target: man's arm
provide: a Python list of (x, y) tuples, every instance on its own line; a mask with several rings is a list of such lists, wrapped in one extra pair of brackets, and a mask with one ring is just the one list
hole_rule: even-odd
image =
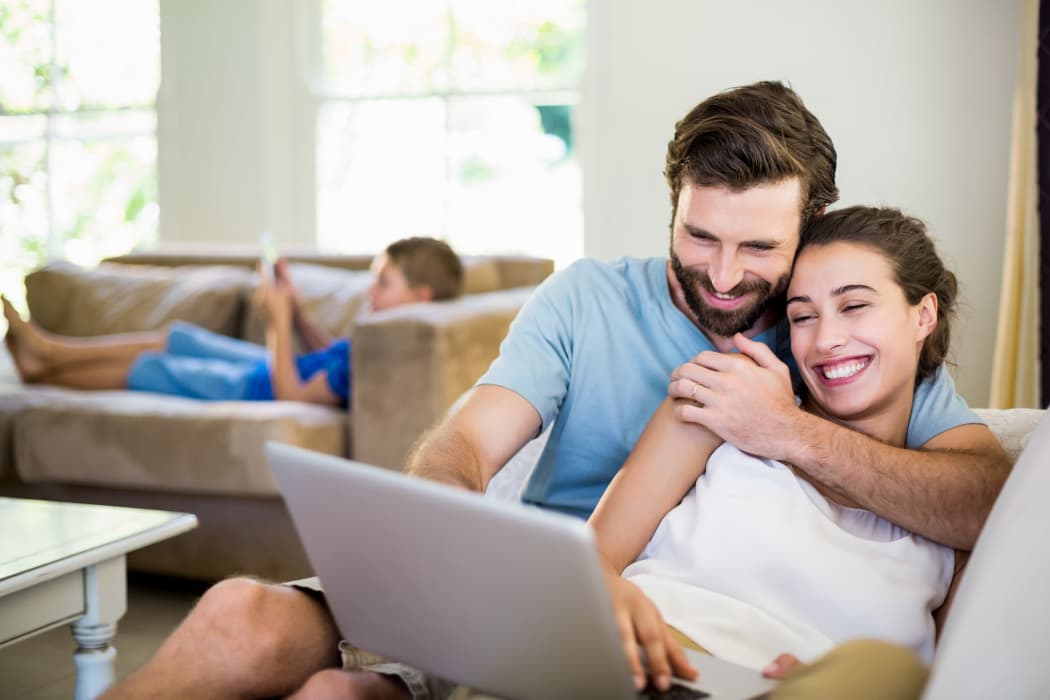
[(795, 403), (787, 369), (766, 346), (738, 337), (742, 354), (705, 353), (673, 372), (670, 396), (686, 400), (694, 396), (700, 403), (682, 402), (675, 409), (680, 420), (702, 424), (742, 450), (790, 463), (846, 499), (920, 535), (960, 550), (970, 550), (1010, 470), (1010, 461), (986, 425), (963, 425), (940, 433), (917, 450), (892, 446), (800, 410)]
[(541, 418), (533, 405), (513, 391), (497, 385), (481, 385), (474, 388), (462, 406), (453, 414), (423, 436), (409, 456), (406, 473), (480, 492), (484, 491), (491, 479), (527, 441), (537, 436), (541, 426)]

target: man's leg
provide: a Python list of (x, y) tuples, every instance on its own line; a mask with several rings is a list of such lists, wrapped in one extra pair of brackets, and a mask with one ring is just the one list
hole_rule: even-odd
[(339, 665), (338, 643), (340, 636), (328, 610), (319, 600), (291, 587), (263, 583), (249, 579), (240, 578), (223, 581), (209, 589), (188, 616), (174, 631), (147, 664), (105, 694), (104, 698), (216, 698), (285, 696), (295, 691), (319, 670)]

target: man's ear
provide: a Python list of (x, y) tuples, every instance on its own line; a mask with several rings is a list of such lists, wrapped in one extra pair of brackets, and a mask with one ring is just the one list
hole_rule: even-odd
[(935, 331), (938, 321), (938, 298), (935, 293), (931, 292), (925, 295), (918, 303), (918, 324), (916, 341), (922, 342)]
[(428, 285), (420, 285), (412, 288), (412, 292), (414, 297), (417, 302), (428, 302), (433, 300), (434, 294), (433, 288)]

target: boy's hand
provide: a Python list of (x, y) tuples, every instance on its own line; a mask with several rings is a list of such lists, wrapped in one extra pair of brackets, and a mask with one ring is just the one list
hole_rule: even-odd
[(260, 278), (253, 297), (253, 303), (258, 306), (266, 318), (268, 324), (277, 324), (289, 322), (293, 311), (293, 305), (292, 298), (287, 289), (283, 288), (268, 279), (261, 268), (265, 263), (260, 262)]
[(290, 275), (286, 259), (282, 258), (278, 258), (273, 265), (273, 278), (275, 286), (284, 291), (288, 295), (294, 313), (298, 313), (301, 308), (301, 296)]
[(689, 662), (684, 652), (672, 636), (654, 603), (634, 584), (618, 575), (606, 574), (606, 580), (612, 599), (614, 611), (624, 650), (637, 689), (641, 690), (646, 684), (646, 672), (638, 652), (639, 645), (644, 650), (653, 684), (658, 690), (666, 690), (670, 687), (672, 674), (693, 681), (699, 673)]

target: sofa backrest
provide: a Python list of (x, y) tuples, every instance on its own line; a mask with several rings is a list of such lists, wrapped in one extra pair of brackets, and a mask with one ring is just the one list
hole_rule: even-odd
[[(54, 263), (31, 273), (26, 277), (27, 303), (33, 320), (47, 330), (65, 335), (85, 336), (156, 329), (173, 320), (185, 320), (223, 334), (263, 344), (265, 325), (259, 311), (249, 302), (256, 283), (254, 269), (259, 257), (245, 253), (158, 252), (130, 254), (111, 258), (91, 270), (64, 263)], [(350, 336), (369, 281), (370, 256), (313, 254), (287, 255), (290, 272), (301, 294), (304, 307), (311, 317), (333, 336)], [(553, 271), (552, 260), (509, 256), (464, 256), (464, 296), (537, 284)]]

